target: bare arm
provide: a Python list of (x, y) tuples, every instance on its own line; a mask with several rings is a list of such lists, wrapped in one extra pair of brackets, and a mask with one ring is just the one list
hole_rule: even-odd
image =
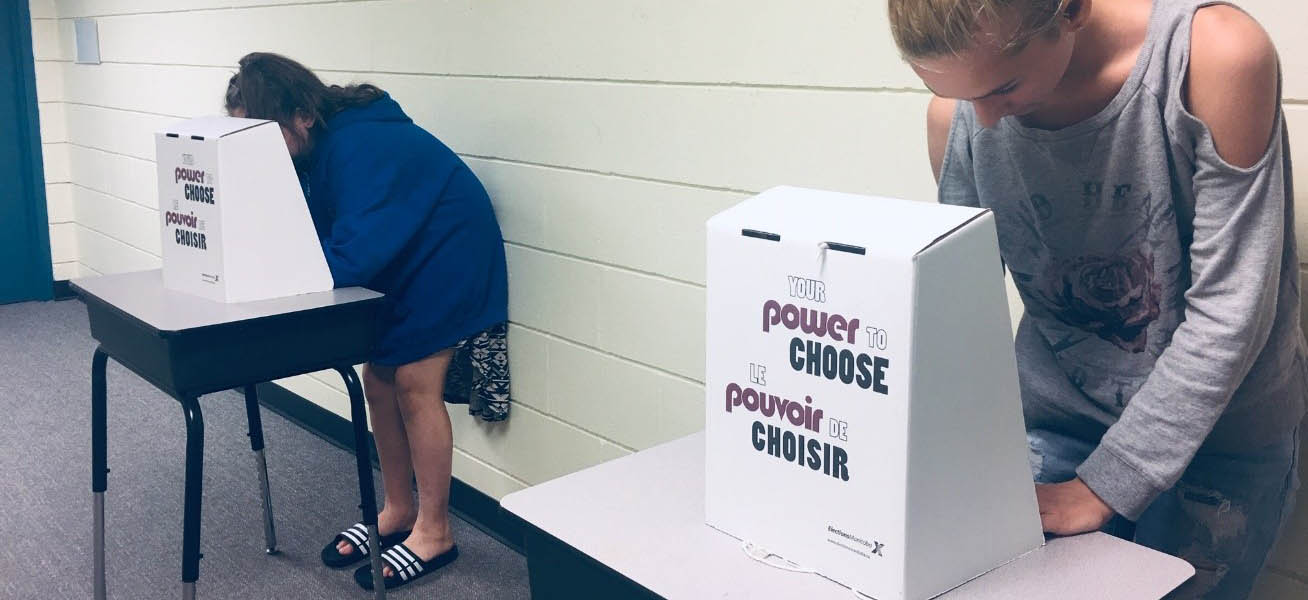
[(944, 155), (953, 116), (956, 106), (957, 100), (934, 97), (930, 101), (927, 112), (927, 122), (928, 152), (934, 178), (939, 182)]
[(1193, 43), (1184, 98), (1189, 111), (1208, 126), (1219, 154), (1223, 160), (1239, 168), (1250, 168), (1266, 153), (1277, 115), (1278, 83), (1278, 63), (1275, 49), (1268, 35), (1255, 20), (1234, 7), (1222, 5), (1201, 8), (1195, 13), (1192, 29)]

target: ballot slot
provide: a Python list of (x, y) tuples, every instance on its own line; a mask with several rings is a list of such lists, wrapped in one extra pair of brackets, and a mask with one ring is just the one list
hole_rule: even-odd
[(781, 241), (781, 237), (777, 234), (750, 229), (741, 229), (741, 235), (743, 236), (777, 242)]

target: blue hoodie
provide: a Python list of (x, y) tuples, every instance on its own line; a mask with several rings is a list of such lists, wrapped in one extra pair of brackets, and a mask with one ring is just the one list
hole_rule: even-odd
[(372, 362), (382, 365), (401, 365), (429, 356), (507, 319), (507, 276), (502, 236), (485, 189), (461, 159), (431, 134), (415, 124), (388, 94), (365, 106), (343, 110), (330, 118), (301, 173), (310, 212), (336, 287), (362, 286), (387, 294)]

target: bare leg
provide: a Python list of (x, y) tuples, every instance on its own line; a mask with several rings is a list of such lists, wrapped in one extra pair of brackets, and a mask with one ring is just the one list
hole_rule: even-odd
[[(384, 492), (384, 505), (378, 516), (378, 533), (384, 536), (413, 526), (418, 511), (412, 493), (413, 465), (410, 461), (410, 448), (398, 403), (395, 381), (395, 368), (368, 364), (364, 368), (363, 380), (365, 395), (369, 408), (369, 415), (381, 467)], [(337, 551), (346, 556), (354, 551), (353, 546), (344, 540), (337, 544)]]
[[(394, 378), (397, 401), (407, 435), (412, 465), (416, 473), (418, 486), (418, 510), (413, 532), (404, 544), (422, 559), (429, 560), (454, 545), (448, 511), (453, 442), (450, 419), (443, 400), (444, 381), (453, 354), (452, 350), (446, 350), (418, 361), (397, 367)], [(391, 571), (387, 568), (385, 572), (388, 577)]]

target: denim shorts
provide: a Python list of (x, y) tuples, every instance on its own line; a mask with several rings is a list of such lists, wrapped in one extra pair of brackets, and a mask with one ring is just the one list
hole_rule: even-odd
[[(1198, 453), (1175, 486), (1161, 494), (1133, 524), (1117, 514), (1102, 531), (1187, 560), (1197, 573), (1167, 598), (1244, 599), (1250, 594), (1257, 577), (1293, 509), (1298, 486), (1299, 432), (1297, 428), (1291, 437), (1239, 455)], [(1045, 430), (1028, 431), (1031, 466), (1036, 483), (1059, 483), (1076, 477), (1075, 470), (1093, 451), (1097, 444)]]

